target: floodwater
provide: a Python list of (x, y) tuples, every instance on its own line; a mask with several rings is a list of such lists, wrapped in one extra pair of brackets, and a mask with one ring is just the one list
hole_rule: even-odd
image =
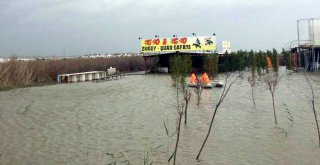
[[(170, 134), (174, 133), (177, 124), (176, 97), (175, 89), (171, 85), (170, 75), (131, 75), (119, 80), (96, 83), (92, 82), (65, 84), (17, 89), (4, 92), (0, 92), (0, 164), (44, 164), (48, 165), (63, 164), (108, 164), (115, 160), (120, 164), (127, 164), (126, 159), (132, 164), (142, 164), (146, 158), (155, 164), (167, 164), (167, 160), (173, 152), (176, 135), (168, 138), (164, 126), (165, 122)], [(182, 125), (181, 130), (181, 137), (178, 150), (177, 163), (181, 165), (196, 164), (206, 165), (213, 164), (320, 164), (320, 154), (315, 123), (310, 100), (311, 92), (302, 73), (287, 74), (282, 67), (281, 79), (275, 94), (278, 123), (279, 127), (275, 127), (273, 115), (271, 95), (263, 82), (259, 81), (254, 90), (256, 105), (253, 109), (250, 87), (246, 77), (237, 81), (231, 89), (218, 111), (211, 134), (203, 151), (199, 162), (195, 159), (208, 129), (214, 107), (222, 91), (222, 88), (203, 90), (201, 104), (197, 107), (195, 94), (193, 92), (188, 113), (188, 126)], [(320, 75), (309, 75), (316, 94), (316, 107), (320, 115)]]

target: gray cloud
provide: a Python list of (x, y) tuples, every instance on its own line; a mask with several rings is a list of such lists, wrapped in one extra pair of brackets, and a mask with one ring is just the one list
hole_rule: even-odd
[(290, 41), (296, 39), (296, 19), (318, 17), (320, 12), (317, 8), (320, 3), (316, 0), (295, 1), (257, 0), (248, 1), (242, 0), (221, 0), (217, 1), (207, 0), (188, 1), (178, 0), (95, 0), (88, 1), (84, 0), (12, 0), (0, 2), (0, 56), (7, 56), (14, 53), (23, 56), (46, 56), (61, 55), (64, 49), (67, 55), (81, 55), (89, 53), (126, 52), (138, 52), (140, 44), (138, 37), (150, 38), (157, 34), (161, 37), (170, 37), (174, 34), (181, 36), (190, 36), (194, 31), (199, 35), (211, 35), (216, 32), (218, 41), (225, 40), (231, 41), (232, 49), (247, 49), (262, 50), (281, 47)]

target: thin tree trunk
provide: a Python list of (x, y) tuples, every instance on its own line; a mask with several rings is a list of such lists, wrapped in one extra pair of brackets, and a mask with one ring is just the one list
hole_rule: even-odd
[(210, 124), (208, 132), (204, 141), (198, 154), (196, 158), (198, 161), (199, 159), (199, 158), (204, 147), (210, 134), (213, 122), (218, 108), (220, 104), (219, 102), (216, 106), (212, 119)]
[(177, 85), (176, 89), (177, 99), (177, 103), (179, 106), (179, 89)]
[(185, 117), (185, 121), (184, 121), (186, 125), (187, 123), (187, 112), (188, 104), (188, 100), (186, 98), (185, 103), (186, 103), (185, 108), (185, 112), (184, 113)]
[(255, 103), (254, 95), (253, 90), (252, 84), (251, 86), (250, 84), (251, 88), (252, 99), (254, 107), (256, 106)]
[(318, 133), (319, 145), (320, 147), (320, 132), (317, 118), (317, 114), (315, 108), (314, 100), (312, 100), (313, 108), (314, 115), (317, 128)]
[(213, 114), (211, 122), (209, 128), (208, 132), (206, 136), (205, 140), (204, 140), (200, 150), (199, 151), (198, 155), (197, 155), (196, 159), (199, 160), (199, 158), (204, 147), (210, 134), (214, 119), (217, 112), (218, 108), (223, 101), (231, 87), (236, 81), (238, 78), (235, 79), (229, 86), (227, 90), (225, 90), (226, 89), (227, 81), (228, 76), (226, 79), (226, 83), (224, 87), (224, 89), (223, 91), (219, 101), (215, 108), (215, 110)]
[(182, 111), (179, 115), (179, 122), (178, 126), (177, 135), (176, 144), (174, 154), (174, 160), (173, 165), (177, 164), (176, 163), (176, 158), (178, 147), (179, 139), (180, 135), (180, 131), (181, 123), (183, 113)]
[(313, 88), (306, 74), (307, 73), (304, 73), (307, 81), (310, 87), (312, 94), (312, 106), (314, 114), (316, 124), (317, 128), (319, 143), (319, 147), (320, 145), (320, 133), (319, 126), (317, 118), (317, 114), (315, 108), (314, 97), (314, 93)]
[(184, 112), (185, 118), (185, 124), (187, 124), (187, 115), (188, 105), (191, 97), (191, 93), (187, 90), (185, 90), (184, 101), (185, 99), (185, 108)]
[(274, 115), (275, 123), (277, 126), (277, 120), (276, 116), (275, 103), (274, 96), (274, 92), (271, 92), (272, 96), (273, 105)]

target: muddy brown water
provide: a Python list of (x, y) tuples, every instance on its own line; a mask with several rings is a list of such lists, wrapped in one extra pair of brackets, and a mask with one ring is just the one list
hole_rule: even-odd
[[(132, 75), (119, 80), (97, 83), (89, 82), (17, 89), (0, 93), (0, 164), (107, 164), (117, 159), (117, 164), (126, 164), (125, 159), (132, 164), (143, 164), (144, 157), (157, 164), (167, 164), (167, 160), (174, 148), (175, 136), (167, 137), (163, 122), (167, 123), (170, 134), (174, 133), (177, 121), (175, 89), (171, 87), (170, 75)], [(308, 98), (311, 94), (303, 74), (299, 72), (289, 75), (282, 69), (280, 83), (276, 92), (276, 104), (279, 128), (275, 127), (273, 115), (271, 95), (262, 81), (258, 81), (254, 92), (257, 106), (253, 109), (250, 87), (246, 77), (237, 81), (233, 87), (218, 111), (211, 134), (198, 162), (195, 158), (207, 132), (214, 107), (223, 89), (217, 88), (203, 91), (200, 107), (196, 105), (196, 98), (194, 93), (192, 96), (188, 113), (188, 125), (181, 128), (181, 136), (176, 163), (183, 165), (195, 164), (320, 164), (320, 151), (312, 108)], [(316, 94), (316, 107), (320, 115), (320, 75), (309, 75)], [(221, 75), (221, 79), (225, 78)]]

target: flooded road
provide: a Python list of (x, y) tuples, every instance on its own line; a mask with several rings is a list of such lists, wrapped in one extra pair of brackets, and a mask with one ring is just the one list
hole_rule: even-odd
[[(170, 75), (132, 75), (119, 80), (96, 83), (92, 82), (65, 84), (17, 89), (0, 93), (0, 164), (95, 164), (99, 165), (111, 163), (114, 158), (118, 160), (117, 164), (126, 164), (125, 159), (132, 164), (143, 164), (144, 158), (148, 157), (155, 164), (167, 164), (167, 159), (173, 152), (175, 140), (175, 135), (169, 138), (165, 132), (164, 121), (168, 127), (170, 134), (174, 133), (177, 121), (175, 89), (171, 85)], [(218, 111), (211, 134), (203, 151), (199, 162), (195, 159), (207, 131), (215, 105), (221, 94), (223, 88), (215, 88), (203, 91), (200, 107), (196, 105), (196, 96), (193, 92), (188, 113), (188, 125), (181, 128), (181, 137), (177, 157), (177, 161), (180, 165), (195, 164), (207, 165), (212, 164), (320, 164), (320, 151), (312, 108), (308, 98), (311, 94), (310, 90), (302, 73), (287, 74), (283, 70), (280, 82), (275, 94), (279, 128), (275, 128), (271, 96), (264, 83), (259, 81), (254, 90), (257, 107), (253, 108), (250, 87), (246, 77), (237, 81), (232, 88)], [(317, 111), (320, 115), (320, 75), (309, 75), (315, 91)]]

